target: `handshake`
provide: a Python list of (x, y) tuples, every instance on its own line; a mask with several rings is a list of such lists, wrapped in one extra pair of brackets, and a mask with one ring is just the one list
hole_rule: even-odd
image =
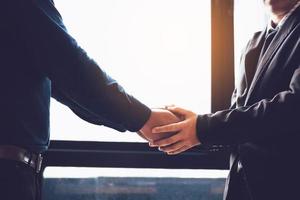
[(163, 151), (170, 155), (178, 154), (187, 150), (195, 146), (201, 144), (197, 136), (196, 129), (197, 115), (191, 111), (179, 107), (173, 106), (169, 106), (162, 109), (153, 109), (150, 116), (148, 120), (138, 133), (142, 137), (148, 141), (150, 147), (158, 147), (160, 151)]

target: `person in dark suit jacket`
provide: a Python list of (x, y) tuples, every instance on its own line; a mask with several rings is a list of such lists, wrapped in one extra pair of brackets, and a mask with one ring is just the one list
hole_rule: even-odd
[(209, 114), (199, 115), (179, 107), (169, 106), (169, 110), (184, 118), (184, 121), (152, 129), (154, 133), (170, 131), (179, 131), (172, 137), (154, 142), (151, 146), (158, 147), (169, 154), (177, 154), (197, 145), (230, 145), (232, 150), (229, 176), (226, 183), (224, 199), (229, 200), (240, 200), (257, 199), (261, 200), (288, 199), (300, 199), (300, 193), (298, 188), (300, 180), (299, 172), (300, 134), (300, 13), (299, 0), (264, 0), (265, 7), (270, 11), (271, 21), (264, 31), (256, 33), (249, 42), (241, 58), (239, 81), (232, 97), (232, 106), (228, 109)]
[(49, 107), (51, 96), (71, 108), (81, 118), (91, 123), (110, 127), (122, 132), (128, 130), (134, 132), (139, 131), (142, 137), (150, 141), (158, 137), (151, 133), (151, 128), (155, 125), (168, 123), (178, 120), (176, 116), (168, 111), (156, 109), (152, 110), (128, 93), (112, 78), (101, 69), (85, 52), (68, 33), (59, 13), (56, 9), (52, 0), (1, 0), (0, 4), (0, 90), (1, 94), (0, 103), (0, 199), (7, 200), (33, 200), (40, 199), (41, 187), (41, 174), (40, 170), (42, 159), (41, 154), (48, 149), (49, 141)]

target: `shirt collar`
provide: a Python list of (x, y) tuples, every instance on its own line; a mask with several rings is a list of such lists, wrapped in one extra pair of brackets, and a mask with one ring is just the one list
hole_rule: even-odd
[(294, 6), (281, 20), (276, 27), (273, 22), (270, 20), (268, 24), (267, 29), (268, 33), (269, 31), (278, 30), (281, 26), (282, 28), (282, 26), (288, 18), (296, 9), (297, 8), (300, 6), (300, 1), (298, 1)]

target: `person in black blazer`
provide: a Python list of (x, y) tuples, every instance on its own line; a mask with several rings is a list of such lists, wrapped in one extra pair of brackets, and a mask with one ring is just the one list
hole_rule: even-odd
[(298, 188), (300, 180), (299, 172), (300, 134), (300, 13), (299, 0), (264, 0), (265, 7), (270, 11), (271, 21), (264, 31), (256, 33), (249, 42), (241, 58), (239, 81), (232, 97), (232, 106), (228, 109), (209, 114), (199, 115), (179, 107), (169, 106), (169, 110), (184, 118), (184, 121), (152, 129), (154, 133), (170, 131), (177, 131), (177, 134), (169, 138), (154, 142), (151, 146), (158, 147), (169, 154), (177, 154), (197, 145), (228, 145), (232, 147), (229, 176), (225, 185), (224, 200), (240, 200), (257, 199), (261, 200), (288, 199), (300, 199), (300, 192)]

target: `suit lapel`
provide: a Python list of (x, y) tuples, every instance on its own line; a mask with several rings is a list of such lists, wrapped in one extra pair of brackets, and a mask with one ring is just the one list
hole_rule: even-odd
[(252, 96), (255, 89), (258, 84), (258, 82), (262, 77), (274, 55), (280, 46), (287, 37), (288, 35), (295, 26), (295, 24), (297, 24), (299, 12), (299, 8), (295, 10), (295, 11), (283, 25), (278, 31), (270, 45), (263, 56), (259, 61), (257, 65), (257, 69), (254, 76), (249, 89), (245, 103), (246, 106), (249, 101), (250, 97)]
[(255, 73), (257, 66), (260, 53), (263, 45), (264, 39), (266, 32), (266, 30), (257, 35), (259, 36), (250, 42), (248, 49), (247, 47), (246, 51), (244, 64), (247, 84), (248, 89), (249, 87), (255, 74)]
[(261, 31), (254, 34), (254, 35), (247, 45), (242, 56), (241, 56), (238, 79), (237, 80), (236, 95), (234, 100), (236, 104), (237, 107), (242, 106), (246, 103), (245, 102), (249, 88), (255, 73), (257, 65), (258, 59), (264, 40), (264, 34), (266, 33)]

